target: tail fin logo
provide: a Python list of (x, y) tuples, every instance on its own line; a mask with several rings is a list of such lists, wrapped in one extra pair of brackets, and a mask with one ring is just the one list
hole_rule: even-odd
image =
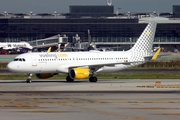
[(148, 35), (150, 35), (150, 32), (148, 31), (145, 33)]

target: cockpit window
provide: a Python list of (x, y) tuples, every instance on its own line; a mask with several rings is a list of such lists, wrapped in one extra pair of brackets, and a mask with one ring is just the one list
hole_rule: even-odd
[(15, 58), (14, 61), (18, 61), (18, 58)]
[(23, 58), (15, 58), (14, 61), (23, 61), (24, 63), (25, 59)]

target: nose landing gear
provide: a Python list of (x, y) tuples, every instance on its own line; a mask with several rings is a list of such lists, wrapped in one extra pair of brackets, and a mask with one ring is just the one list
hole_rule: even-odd
[(33, 81), (31, 80), (32, 74), (29, 73), (28, 76), (27, 80), (26, 78), (26, 83), (31, 83)]

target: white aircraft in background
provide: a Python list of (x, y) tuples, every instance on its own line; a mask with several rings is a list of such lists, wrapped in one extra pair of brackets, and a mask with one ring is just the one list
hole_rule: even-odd
[(7, 65), (7, 68), (11, 71), (15, 72), (28, 73), (28, 77), (26, 81), (28, 83), (30, 83), (32, 74), (35, 74), (38, 78), (42, 79), (49, 78), (59, 73), (63, 73), (68, 74), (66, 78), (67, 82), (71, 82), (75, 79), (84, 79), (89, 78), (90, 83), (91, 82), (97, 82), (97, 77), (94, 77), (95, 73), (106, 72), (114, 72), (118, 71), (135, 66), (145, 63), (153, 59), (154, 60), (156, 59), (159, 53), (158, 53), (154, 56), (152, 52), (152, 47), (156, 29), (157, 23), (152, 21), (146, 26), (146, 27), (139, 38), (135, 44), (130, 50), (126, 51), (120, 51), (102, 52), (98, 51), (88, 52), (45, 52), (27, 53), (19, 55), (12, 61)]
[(33, 48), (29, 43), (25, 42), (6, 42), (8, 43), (4, 42), (5, 43), (1, 42), (0, 43), (0, 48), (4, 50), (18, 50), (22, 49), (27, 50), (32, 50)]

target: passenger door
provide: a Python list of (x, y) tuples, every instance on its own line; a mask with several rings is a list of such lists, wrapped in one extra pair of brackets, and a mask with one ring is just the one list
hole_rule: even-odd
[(35, 55), (31, 55), (32, 61), (32, 66), (37, 66), (37, 62), (36, 57)]

